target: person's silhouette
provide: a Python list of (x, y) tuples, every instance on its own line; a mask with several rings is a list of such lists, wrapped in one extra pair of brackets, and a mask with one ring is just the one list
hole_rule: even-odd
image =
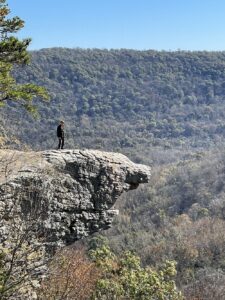
[(64, 145), (64, 121), (60, 121), (60, 123), (57, 128), (57, 136), (59, 141), (58, 145), (58, 149), (63, 149)]

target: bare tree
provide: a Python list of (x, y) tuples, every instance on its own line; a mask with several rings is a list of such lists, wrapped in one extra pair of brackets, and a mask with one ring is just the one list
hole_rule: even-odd
[[(43, 241), (44, 235), (40, 226), (42, 217), (43, 218), (39, 204), (38, 198), (41, 194), (40, 187), (35, 180), (29, 182), (29, 184), (24, 184), (21, 180), (26, 181), (27, 178), (10, 180), (15, 169), (15, 165), (18, 164), (18, 158), (15, 154), (9, 155), (1, 156), (0, 166), (0, 213), (1, 217), (0, 222), (0, 300), (13, 299), (31, 299), (35, 296), (33, 290), (38, 284), (38, 275), (42, 274), (45, 268), (45, 263), (42, 258), (45, 250)], [(23, 190), (20, 189), (22, 183), (24, 187)]]
[(89, 299), (92, 294), (95, 287), (96, 283), (100, 276), (100, 271), (93, 262), (90, 261), (85, 253), (85, 247), (79, 246), (75, 248), (66, 248), (62, 251), (56, 254), (54, 259), (51, 262), (49, 268), (49, 276), (43, 282), (41, 288), (38, 293), (40, 300), (77, 300), (75, 299), (84, 300)]
[(216, 270), (218, 271), (207, 269), (203, 269), (203, 270), (199, 272), (195, 281), (184, 288), (184, 291), (185, 299), (190, 300), (220, 300), (225, 299), (225, 288), (224, 284), (225, 280), (225, 273), (220, 270)]

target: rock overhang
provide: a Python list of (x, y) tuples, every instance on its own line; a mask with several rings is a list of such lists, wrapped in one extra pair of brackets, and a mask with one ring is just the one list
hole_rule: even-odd
[[(6, 196), (8, 200), (8, 205), (14, 201), (18, 196), (20, 200), (15, 202), (20, 206), (17, 211), (21, 211), (21, 218), (25, 221), (33, 209), (40, 215), (39, 220), (41, 229), (45, 237), (45, 241), (48, 246), (57, 247), (60, 245), (68, 245), (81, 238), (100, 230), (110, 228), (114, 215), (119, 214), (113, 207), (116, 201), (123, 192), (136, 188), (140, 184), (149, 182), (150, 176), (150, 168), (147, 166), (133, 163), (124, 155), (117, 153), (104, 152), (97, 150), (48, 150), (40, 152), (17, 152), (12, 153), (14, 162), (11, 167), (16, 166), (16, 170), (12, 171), (5, 182), (3, 180), (0, 186), (2, 191), (7, 191), (8, 197), (1, 192), (0, 203), (3, 209), (6, 204), (3, 198)], [(3, 219), (1, 223), (5, 223)]]

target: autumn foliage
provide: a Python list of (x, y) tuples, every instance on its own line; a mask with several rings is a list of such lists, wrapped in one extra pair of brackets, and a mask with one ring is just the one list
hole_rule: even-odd
[(54, 260), (51, 262), (50, 267), (49, 276), (43, 282), (41, 288), (38, 292), (40, 299), (51, 300), (55, 299), (70, 300), (77, 299), (82, 300), (89, 299), (92, 294), (95, 287), (97, 281), (100, 275), (100, 272), (93, 262), (90, 261), (85, 253), (85, 249), (81, 247), (75, 248), (69, 248), (65, 249), (61, 252), (56, 255)]

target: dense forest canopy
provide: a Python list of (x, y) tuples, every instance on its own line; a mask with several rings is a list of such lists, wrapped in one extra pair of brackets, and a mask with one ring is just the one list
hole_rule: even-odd
[[(190, 52), (186, 51), (168, 52), (124, 50), (74, 49), (55, 48), (31, 52), (32, 63), (24, 69), (16, 68), (14, 72), (18, 82), (28, 82), (45, 86), (51, 95), (52, 102), (38, 104), (41, 117), (40, 121), (35, 121), (28, 117), (21, 111), (22, 117), (16, 121), (18, 125), (23, 123), (23, 130), (17, 133), (22, 142), (31, 145), (35, 148), (53, 147), (55, 135), (55, 127), (59, 119), (65, 119), (67, 131), (67, 146), (72, 147), (79, 147), (100, 148), (110, 150), (122, 149), (126, 152), (132, 151), (142, 144), (143, 148), (157, 146), (170, 147), (187, 145), (191, 146), (208, 146), (212, 143), (223, 141), (225, 132), (225, 111), (224, 107), (225, 93), (225, 52)], [(5, 112), (10, 118), (6, 122), (7, 127), (16, 128), (15, 122), (11, 122), (16, 108), (13, 106)]]

